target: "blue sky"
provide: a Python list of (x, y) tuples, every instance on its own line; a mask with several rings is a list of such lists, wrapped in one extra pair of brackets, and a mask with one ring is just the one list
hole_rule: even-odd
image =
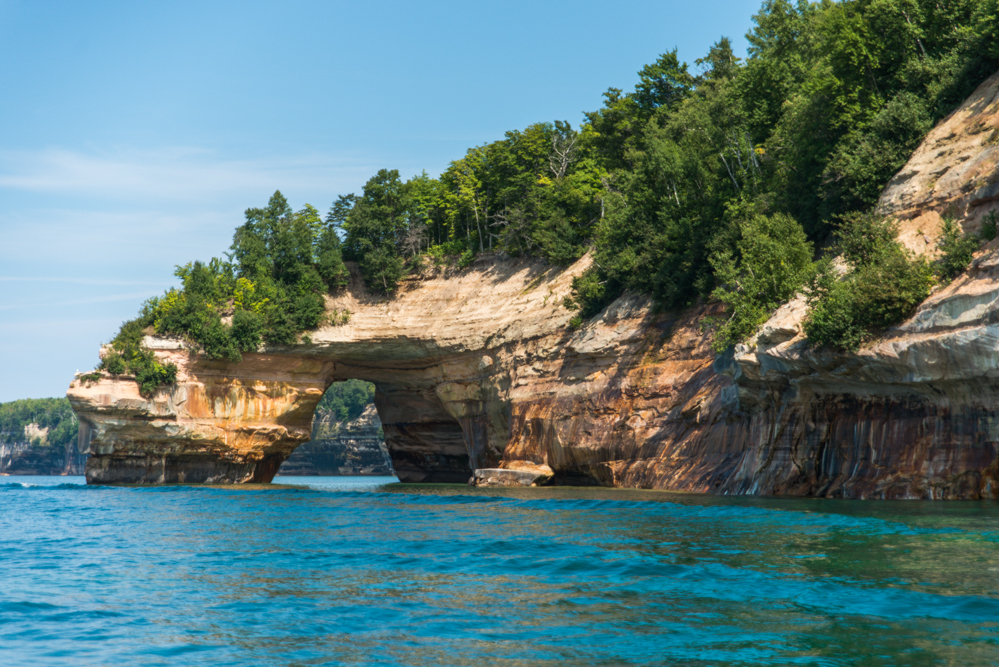
[(173, 266), (223, 254), (246, 207), (262, 205), (279, 188), (297, 209), (307, 202), (325, 211), (337, 195), (357, 191), (378, 168), (398, 168), (405, 177), (424, 170), (435, 176), (471, 146), (501, 138), (505, 131), (540, 121), (567, 120), (577, 126), (584, 111), (597, 109), (608, 86), (632, 90), (639, 69), (673, 47), (692, 65), (722, 34), (731, 38), (740, 56), (759, 0), (703, 0), (699, 2), (386, 2), (44, 2), (0, 0), (0, 329), (0, 401), (63, 395), (75, 370), (89, 370), (97, 362), (97, 350), (147, 298), (174, 284)]

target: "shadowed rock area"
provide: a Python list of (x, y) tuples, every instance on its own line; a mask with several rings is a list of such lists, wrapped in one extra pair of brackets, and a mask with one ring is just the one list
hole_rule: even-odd
[[(723, 493), (813, 495), (865, 498), (999, 498), (999, 241), (981, 250), (969, 272), (933, 294), (912, 318), (856, 354), (809, 348), (800, 333), (805, 304), (799, 300), (782, 307), (751, 342), (716, 360), (700, 322), (717, 311), (713, 305), (673, 314), (655, 314), (646, 298), (627, 294), (578, 330), (567, 326), (572, 314), (560, 305), (572, 280), (590, 265), (588, 256), (563, 271), (533, 261), (481, 256), (471, 268), (448, 275), (427, 274), (407, 280), (390, 300), (368, 296), (355, 273), (345, 294), (327, 300), (327, 307), (351, 310), (350, 324), (318, 329), (309, 343), (246, 354), (240, 364), (212, 361), (188, 351), (181, 341), (148, 336), (146, 345), (179, 366), (178, 382), (144, 398), (131, 378), (75, 379), (67, 395), (78, 415), (95, 432), (86, 474), (90, 483), (267, 482), (300, 443), (310, 440), (313, 412), (325, 389), (334, 381), (356, 378), (376, 384), (375, 402), (396, 473), (405, 482), (467, 482), (475, 470), (511, 470), (526, 474), (475, 474), (500, 485), (518, 479)], [(881, 208), (901, 219), (901, 241), (918, 252), (930, 252), (945, 209), (973, 232), (985, 214), (999, 205), (999, 142), (999, 76), (994, 76), (934, 130), (881, 197)]]
[(329, 412), (321, 413), (322, 407), (317, 409), (312, 428), (311, 440), (299, 446), (281, 466), (278, 475), (328, 476), (347, 475), (375, 475), (392, 476), (391, 460), (380, 432), (381, 425), (374, 405), (370, 403), (356, 420), (342, 423), (336, 420), (336, 415)]

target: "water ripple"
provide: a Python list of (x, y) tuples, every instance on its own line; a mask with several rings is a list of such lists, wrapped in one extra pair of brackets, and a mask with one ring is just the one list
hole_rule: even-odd
[(601, 489), (478, 490), (457, 486), (384, 485), (385, 480), (284, 478), (283, 485), (248, 487), (86, 487), (80, 478), (7, 478), (0, 486), (5, 501), (0, 528), (0, 665), (313, 665), (801, 665), (999, 664), (999, 506), (989, 503), (896, 503), (730, 498)]

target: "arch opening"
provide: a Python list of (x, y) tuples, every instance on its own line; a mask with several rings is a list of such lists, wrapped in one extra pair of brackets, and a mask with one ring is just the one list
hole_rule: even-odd
[[(416, 361), (380, 360), (385, 366), (364, 366), (321, 357), (282, 354), (246, 353), (239, 364), (229, 364), (171, 349), (163, 352), (183, 369), (179, 381), (149, 397), (140, 395), (132, 378), (106, 379), (95, 385), (74, 384), (68, 393), (76, 411), (92, 426), (95, 435), (86, 471), (89, 484), (239, 483), (268, 483), (301, 444), (312, 441), (316, 409), (332, 385), (345, 386), (344, 382), (374, 387), (367, 400), (373, 405), (371, 417), (380, 424), (393, 473), (403, 482), (464, 483), (473, 475), (466, 431), (439, 395), (440, 378), (434, 367)], [(369, 432), (362, 446), (370, 454), (381, 448), (377, 436)], [(352, 463), (326, 460), (340, 468)]]
[(394, 475), (403, 483), (466, 483), (473, 473), (466, 429), (447, 409), (432, 386), (426, 386), (396, 371), (391, 378), (378, 376), (386, 374), (365, 369), (353, 373), (337, 363), (337, 372), (315, 408), (311, 429), (312, 439), (295, 447), (276, 474), (373, 474)]
[(282, 464), (278, 471), (278, 476), (394, 476), (391, 459), (386, 447), (383, 429), (374, 402), (375, 385), (358, 379), (333, 382), (326, 391), (316, 407), (313, 417), (310, 440), (298, 446)]

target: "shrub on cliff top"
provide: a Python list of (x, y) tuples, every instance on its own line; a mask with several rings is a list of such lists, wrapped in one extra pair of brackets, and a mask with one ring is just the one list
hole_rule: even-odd
[(118, 335), (110, 343), (111, 349), (104, 357), (97, 368), (115, 375), (128, 374), (133, 375), (140, 388), (140, 393), (145, 396), (151, 395), (158, 386), (175, 383), (178, 369), (173, 363), (161, 364), (152, 351), (142, 347), (145, 325), (152, 316), (147, 312), (145, 317), (123, 323)]
[(837, 233), (840, 251), (850, 267), (845, 276), (838, 280), (830, 262), (823, 263), (811, 287), (809, 312), (804, 323), (804, 330), (810, 343), (820, 345), (831, 345), (854, 352), (873, 335), (906, 319), (928, 295), (933, 282), (932, 268), (925, 258), (915, 257), (895, 240), (897, 229), (895, 221), (872, 214), (848, 216)]
[(719, 286), (713, 291), (713, 296), (726, 305), (726, 318), (715, 334), (714, 348), (721, 351), (751, 336), (779, 306), (793, 297), (805, 282), (814, 269), (812, 260), (813, 248), (800, 225), (792, 217), (781, 214), (766, 216), (757, 214), (738, 224), (740, 239), (735, 243), (737, 255), (727, 249), (714, 254), (711, 260)]
[(147, 396), (152, 394), (159, 386), (176, 383), (177, 368), (173, 363), (160, 364), (151, 350), (143, 350), (131, 362), (130, 369), (140, 387), (140, 393)]
[[(175, 368), (160, 365), (140, 347), (146, 329), (150, 327), (158, 334), (181, 336), (211, 359), (239, 362), (243, 353), (257, 350), (262, 340), (277, 344), (294, 344), (303, 332), (316, 328), (323, 319), (325, 308), (324, 293), (346, 286), (348, 273), (342, 259), (337, 230), (343, 215), (343, 201), (323, 222), (315, 208), (308, 205), (294, 213), (280, 192), (275, 192), (265, 208), (246, 210), (246, 222), (236, 230), (228, 260), (213, 259), (207, 263), (198, 261), (177, 267), (175, 273), (183, 285), (145, 302), (139, 317), (124, 324), (99, 368), (115, 374), (134, 374), (146, 394), (157, 385), (174, 381)], [(231, 316), (231, 325), (224, 321)]]
[[(182, 289), (170, 291), (148, 303), (158, 333), (181, 335), (199, 345), (210, 358), (240, 361), (241, 353), (256, 350), (262, 338), (272, 343), (293, 344), (302, 332), (316, 328), (324, 316), (324, 293), (345, 287), (348, 273), (342, 259), (341, 246), (337, 230), (348, 207), (342, 200), (335, 205), (324, 223), (315, 207), (307, 206), (294, 213), (280, 192), (275, 192), (265, 208), (247, 209), (245, 223), (236, 230), (228, 261), (213, 259), (208, 263), (196, 262), (177, 268), (176, 274), (183, 283)], [(232, 315), (232, 325), (223, 324), (222, 317)]]
[(951, 280), (964, 271), (970, 263), (980, 243), (981, 239), (973, 235), (964, 233), (951, 215), (944, 215), (941, 233), (936, 244), (940, 253), (935, 265), (936, 273), (943, 280)]
[(263, 318), (258, 314), (243, 310), (237, 310), (233, 317), (230, 334), (232, 340), (239, 350), (244, 351), (255, 350), (259, 347), (264, 326)]

